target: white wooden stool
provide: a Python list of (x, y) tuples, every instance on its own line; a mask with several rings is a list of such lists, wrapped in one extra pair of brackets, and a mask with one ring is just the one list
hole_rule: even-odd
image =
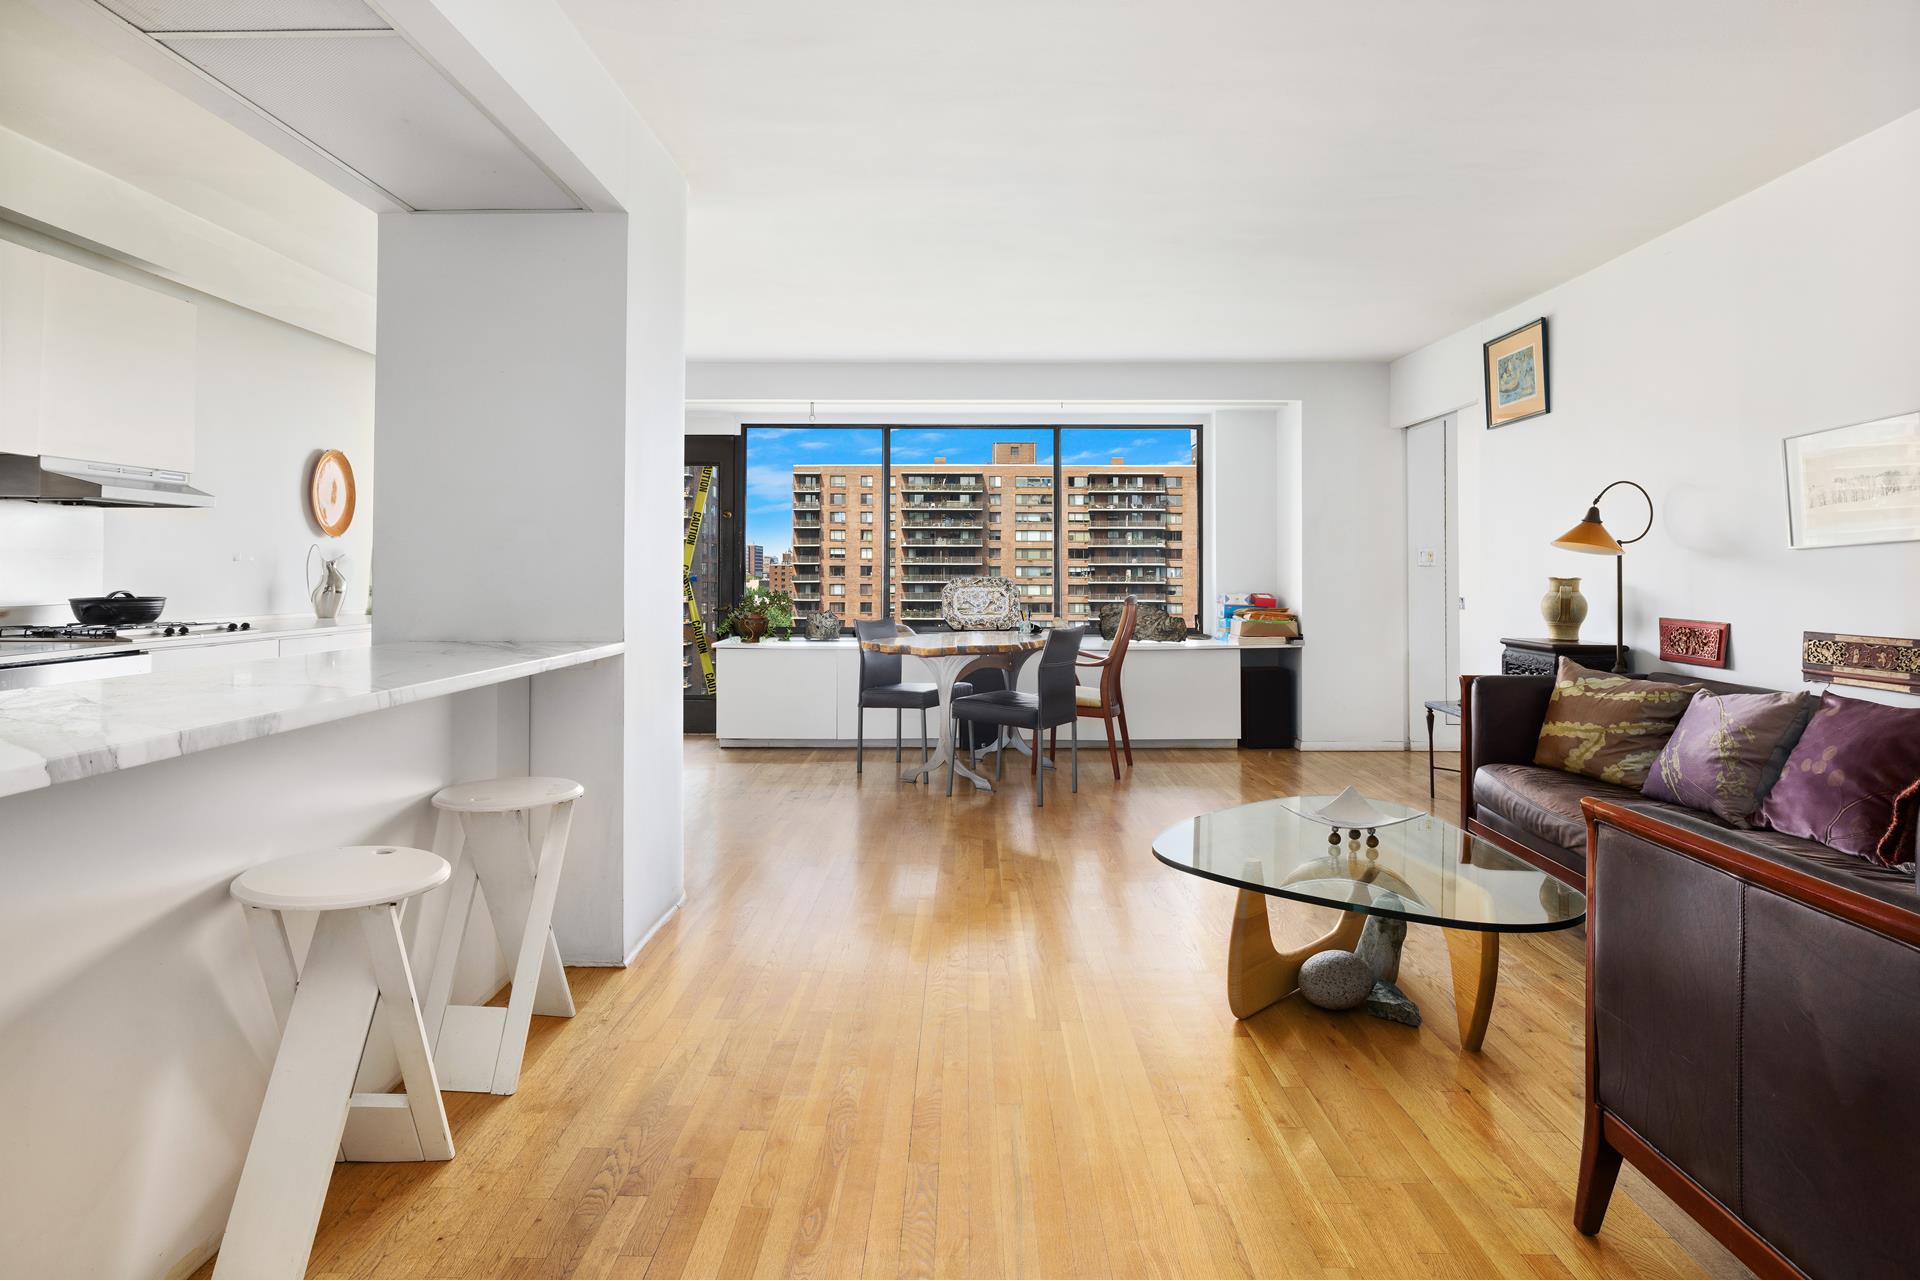
[[(232, 883), (231, 894), (246, 906), (250, 929), (282, 1036), (220, 1250), (215, 1277), (304, 1277), (327, 1188), (344, 1139), (369, 1160), (448, 1160), (454, 1150), (401, 934), (400, 904), (448, 881), (451, 867), (437, 854), (407, 847), (369, 846), (328, 849), (274, 860), (247, 870)], [(396, 1055), (405, 1088), (402, 1094), (354, 1093), (354, 1082), (377, 1010)], [(305, 964), (296, 971), (283, 917), (282, 912), (319, 913)]]
[[(574, 803), (585, 791), (579, 783), (561, 778), (520, 777), (454, 784), (431, 798), (440, 815), (434, 844), (454, 865), (447, 912), (425, 998), (426, 1027), (443, 1089), (509, 1095), (516, 1091), (532, 1013), (571, 1018), (575, 1010), (551, 925)], [(485, 900), (500, 950), (512, 962), (510, 998), (506, 1007), (449, 1004), (451, 989), (477, 886)]]

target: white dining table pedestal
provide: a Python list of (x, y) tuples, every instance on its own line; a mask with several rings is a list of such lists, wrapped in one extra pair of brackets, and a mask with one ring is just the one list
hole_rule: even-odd
[(954, 772), (967, 778), (978, 790), (993, 791), (992, 781), (970, 767), (963, 754), (954, 756), (951, 707), (953, 687), (968, 668), (996, 656), (1011, 661), (1012, 674), (1017, 674), (1020, 663), (1045, 645), (1044, 635), (1025, 635), (1016, 631), (961, 631), (944, 633), (906, 634), (891, 638), (861, 641), (861, 648), (874, 652), (909, 655), (925, 663), (934, 675), (939, 699), (936, 711), (938, 748), (925, 762), (902, 771), (901, 780), (916, 783), (930, 780), (952, 760)]
[[(979, 660), (980, 655), (973, 653), (955, 653), (936, 657), (919, 656), (933, 672), (938, 689), (939, 702), (935, 715), (937, 748), (924, 763), (906, 768), (901, 775), (903, 781), (916, 783), (927, 782), (945, 768), (954, 751), (951, 712), (952, 690), (962, 673)], [(978, 790), (993, 791), (992, 781), (970, 768), (964, 757), (955, 761), (955, 771), (973, 783)]]

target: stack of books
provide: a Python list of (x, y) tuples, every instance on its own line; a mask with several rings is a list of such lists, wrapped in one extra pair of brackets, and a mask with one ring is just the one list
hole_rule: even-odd
[(1219, 599), (1220, 630), (1216, 634), (1216, 639), (1252, 643), (1284, 644), (1299, 638), (1301, 634), (1299, 620), (1291, 609), (1280, 606), (1273, 595), (1262, 593), (1223, 593)]

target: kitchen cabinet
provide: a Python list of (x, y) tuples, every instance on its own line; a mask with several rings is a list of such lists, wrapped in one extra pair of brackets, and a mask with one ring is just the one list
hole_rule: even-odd
[(722, 692), (717, 704), (716, 738), (766, 742), (815, 742), (836, 740), (840, 690), (835, 667), (858, 663), (851, 649), (834, 652), (802, 642), (763, 641), (750, 647), (729, 639), (715, 646), (718, 686)]
[[(857, 706), (860, 655), (851, 639), (818, 643), (763, 641), (750, 646), (731, 639), (716, 644), (717, 682), (716, 737), (723, 745), (852, 745), (862, 716)], [(1241, 663), (1245, 648), (1206, 640), (1180, 642), (1135, 642), (1127, 653), (1122, 680), (1134, 746), (1229, 746), (1241, 736)], [(868, 746), (891, 744), (896, 718), (891, 709), (868, 709), (864, 715)], [(927, 665), (909, 656), (903, 663), (903, 680), (926, 681), (933, 678)], [(909, 711), (903, 725), (909, 751), (918, 751), (919, 715)], [(1019, 688), (1033, 692), (1038, 664), (1029, 660), (1020, 671)], [(1105, 746), (1097, 720), (1081, 724), (1083, 741)], [(1090, 654), (1104, 646), (1096, 640), (1087, 648)]]
[(189, 302), (56, 257), (0, 241), (0, 451), (57, 456), (192, 471), (194, 465), (196, 308)]
[[(0, 451), (37, 453), (44, 302), (45, 256), (0, 239)], [(21, 448), (22, 443), (31, 443), (35, 448)]]

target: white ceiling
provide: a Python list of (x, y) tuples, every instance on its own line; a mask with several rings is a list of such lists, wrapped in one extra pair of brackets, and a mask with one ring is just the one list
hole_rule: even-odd
[(258, 141), (125, 62), (64, 21), (42, 12), (29, 0), (0, 0), (0, 124), (369, 294), (375, 285), (377, 219), (369, 209)]
[(695, 357), (1100, 359), (1375, 358), (1395, 356), (1590, 268), (1920, 105), (1920, 4), (1912, 0), (1610, 0), (1606, 4), (1503, 0), (1177, 0), (560, 0), (686, 171), (692, 188), (689, 347)]

